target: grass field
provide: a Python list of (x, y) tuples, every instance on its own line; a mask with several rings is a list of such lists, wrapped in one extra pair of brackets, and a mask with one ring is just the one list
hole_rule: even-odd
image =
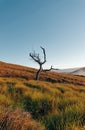
[(74, 76), (72, 75), (62, 74), (50, 72), (46, 72), (41, 74), (40, 79), (39, 81), (35, 81), (36, 69), (9, 64), (3, 63), (5, 62), (0, 62), (0, 130), (85, 130), (85, 77)]

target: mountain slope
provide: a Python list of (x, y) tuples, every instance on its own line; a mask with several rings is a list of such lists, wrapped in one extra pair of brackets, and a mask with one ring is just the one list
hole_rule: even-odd
[[(37, 70), (37, 69), (27, 67), (19, 65), (11, 64), (3, 62), (0, 62), (0, 76), (3, 77), (1, 76), (6, 77), (13, 77), (27, 79), (25, 80), (35, 79), (36, 74)], [(83, 77), (76, 76), (69, 74), (64, 74), (52, 72), (42, 72), (40, 76), (40, 80), (46, 81), (54, 83), (68, 83), (80, 85), (85, 85), (85, 78)]]

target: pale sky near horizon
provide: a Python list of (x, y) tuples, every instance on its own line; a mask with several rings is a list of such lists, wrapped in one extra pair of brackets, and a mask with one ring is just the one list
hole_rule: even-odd
[(0, 61), (2, 61), (10, 63), (19, 64), (32, 67), (38, 67), (37, 63), (33, 62), (29, 57), (29, 53), (34, 50), (40, 53), (42, 58), (42, 51), (39, 46), (43, 46), (46, 50), (47, 59), (47, 63), (43, 66), (47, 68), (49, 68), (52, 64), (54, 68), (65, 68), (80, 67), (84, 67), (85, 65), (85, 0), (0, 0)]

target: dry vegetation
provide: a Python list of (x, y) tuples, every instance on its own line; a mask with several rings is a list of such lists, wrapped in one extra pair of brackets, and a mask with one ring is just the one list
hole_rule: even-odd
[[(25, 79), (29, 80), (31, 79), (35, 79), (37, 70), (33, 68), (25, 67), (19, 65), (9, 64), (2, 62), (0, 62), (0, 76), (3, 77), (13, 77)], [(75, 76), (74, 76), (70, 74), (63, 74), (52, 72), (42, 72), (40, 76), (40, 80), (42, 81), (46, 81), (54, 83), (58, 82), (59, 83), (65, 83), (79, 85), (85, 85), (85, 77)]]
[(1, 107), (0, 108), (0, 116), (1, 114), (0, 119), (0, 130), (45, 130), (45, 128), (40, 125), (41, 124), (37, 122), (32, 119), (31, 115), (27, 112), (25, 112), (19, 108), (15, 109), (15, 110), (11, 108), (7, 107), (9, 108)]
[(29, 68), (16, 65), (8, 64), (1, 62), (0, 65), (0, 130), (85, 130), (85, 77), (74, 76), (72, 75), (61, 74), (50, 72), (42, 73), (41, 78), (40, 76), (41, 81), (35, 81), (34, 79), (36, 70), (34, 69)]

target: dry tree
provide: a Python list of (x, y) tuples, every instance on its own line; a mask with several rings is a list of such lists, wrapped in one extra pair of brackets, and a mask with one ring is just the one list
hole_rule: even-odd
[(33, 60), (39, 64), (39, 68), (36, 74), (36, 80), (40, 79), (39, 78), (40, 73), (43, 71), (46, 71), (44, 72), (49, 71), (52, 69), (52, 65), (50, 69), (43, 70), (43, 66), (42, 68), (43, 64), (47, 63), (46, 62), (46, 55), (45, 48), (41, 47), (40, 48), (42, 49), (43, 53), (43, 58), (44, 56), (43, 62), (41, 59), (39, 53), (38, 54), (36, 53), (34, 52), (36, 51), (29, 53), (29, 55)]

